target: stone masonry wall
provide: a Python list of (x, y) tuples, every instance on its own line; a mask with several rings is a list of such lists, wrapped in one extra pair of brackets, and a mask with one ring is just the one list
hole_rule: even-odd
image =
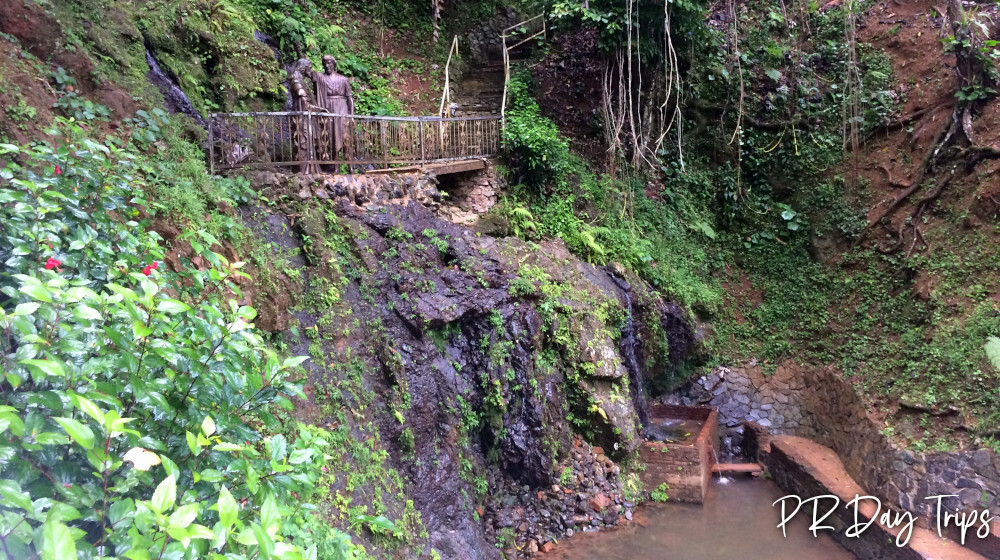
[(464, 47), (468, 49), (474, 63), (481, 63), (493, 60), (502, 60), (502, 42), (500, 35), (503, 29), (520, 22), (523, 18), (516, 13), (512, 8), (506, 7), (492, 17), (482, 21), (470, 29), (464, 37), (465, 43)]
[(443, 218), (460, 225), (471, 226), (494, 205), (502, 186), (492, 164), (483, 170), (438, 177), (425, 172), (378, 173), (346, 175), (338, 174), (293, 174), (271, 171), (258, 171), (251, 178), (252, 187), (259, 190), (275, 189), (303, 200), (313, 198), (329, 199), (334, 202), (345, 202), (370, 211), (389, 205), (405, 206), (412, 201), (423, 205)]
[(492, 163), (488, 163), (485, 170), (460, 173), (439, 177), (439, 189), (447, 194), (438, 214), (454, 223), (467, 226), (474, 225), (480, 216), (486, 213), (494, 206), (503, 187)]
[(716, 411), (712, 410), (698, 416), (706, 420), (694, 442), (672, 443), (645, 441), (638, 448), (640, 459), (645, 468), (640, 477), (646, 490), (651, 492), (664, 482), (668, 485), (667, 493), (671, 501), (703, 503), (707, 489), (711, 479), (712, 453), (714, 445), (718, 440), (718, 423)]
[(952, 511), (988, 507), (996, 513), (1000, 491), (1000, 458), (990, 448), (957, 452), (933, 452), (919, 453), (899, 448), (880, 432), (878, 423), (869, 417), (865, 404), (851, 383), (830, 368), (798, 364), (790, 361), (780, 364), (772, 375), (764, 375), (762, 367), (753, 363), (739, 367), (720, 367), (693, 381), (673, 398), (683, 404), (707, 404), (718, 408), (723, 452), (742, 453), (744, 422), (755, 422), (775, 434), (795, 435), (812, 439), (833, 449), (840, 457), (850, 475), (866, 490), (905, 509), (927, 516), (933, 514), (933, 502), (924, 499), (936, 495), (958, 495), (944, 501), (943, 506)]

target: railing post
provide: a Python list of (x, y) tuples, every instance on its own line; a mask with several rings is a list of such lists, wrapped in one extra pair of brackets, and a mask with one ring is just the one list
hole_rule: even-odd
[(313, 166), (316, 159), (316, 150), (313, 133), (313, 113), (309, 110), (306, 115), (307, 129), (307, 143), (308, 141), (307, 155), (308, 161), (305, 167), (307, 173), (313, 173)]
[(387, 134), (387, 126), (385, 120), (380, 120), (380, 139), (382, 147), (382, 153), (383, 159), (386, 163), (386, 167), (388, 167), (389, 151), (388, 141)]
[(424, 139), (424, 121), (422, 117), (418, 122), (418, 126), (420, 157), (420, 163), (422, 164), (426, 162), (425, 148)]

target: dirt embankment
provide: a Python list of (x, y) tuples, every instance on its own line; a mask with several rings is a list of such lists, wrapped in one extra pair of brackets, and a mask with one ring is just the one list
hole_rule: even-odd
[[(0, 132), (5, 132), (19, 143), (44, 136), (44, 131), (56, 112), (52, 105), (60, 98), (59, 88), (111, 108), (113, 121), (133, 115), (138, 107), (131, 94), (111, 83), (98, 81), (92, 61), (83, 53), (68, 44), (59, 22), (34, 3), (18, 1), (0, 2), (0, 31), (15, 38), (21, 48), (9, 44), (0, 48), (0, 78), (4, 85), (0, 90)], [(63, 87), (53, 77), (61, 68), (76, 84)]]

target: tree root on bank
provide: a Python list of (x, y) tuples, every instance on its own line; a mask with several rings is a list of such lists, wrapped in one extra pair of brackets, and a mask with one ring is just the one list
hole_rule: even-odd
[[(976, 146), (973, 124), (974, 113), (994, 96), (988, 94), (985, 99), (958, 98), (948, 122), (940, 129), (931, 143), (913, 180), (909, 182), (895, 181), (886, 166), (879, 166), (887, 173), (889, 184), (907, 188), (861, 230), (854, 244), (856, 248), (868, 231), (892, 213), (904, 202), (919, 189), (926, 174), (933, 168), (940, 154), (964, 136), (971, 147), (959, 150), (954, 159), (965, 158), (964, 174), (971, 174), (978, 163), (985, 159), (1000, 158), (1000, 149), (995, 146)], [(992, 67), (993, 63), (981, 54), (979, 48), (983, 43), (984, 37), (975, 33), (973, 25), (966, 16), (961, 0), (948, 0), (947, 9), (936, 8), (950, 22), (953, 37), (960, 39), (954, 46), (959, 91), (970, 89), (993, 92), (997, 80), (987, 69)], [(917, 202), (909, 218), (902, 223), (896, 233), (897, 243), (888, 253), (899, 249), (904, 245), (904, 232), (908, 227), (913, 229), (913, 242), (906, 254), (906, 260), (913, 254), (919, 241), (929, 248), (919, 224), (924, 212), (942, 193), (955, 177), (954, 172), (945, 178), (928, 194)], [(901, 126), (943, 105), (944, 101), (929, 106), (889, 125), (889, 127)], [(868, 134), (866, 141), (873, 135)]]
[(881, 164), (877, 167), (882, 170), (886, 173), (887, 177), (887, 182), (893, 186), (904, 188), (909, 188), (913, 186), (911, 181), (903, 180), (898, 180), (894, 179), (891, 172), (885, 164)]
[(945, 133), (952, 128), (951, 123), (947, 123), (936, 135), (922, 158), (921, 164), (913, 180), (909, 181), (909, 186), (904, 192), (899, 195), (884, 209), (861, 230), (854, 245), (857, 246), (864, 237), (867, 232), (884, 218), (890, 214), (901, 204), (920, 188), (922, 182), (928, 170), (931, 166), (935, 155), (939, 149), (938, 145)]
[(922, 109), (917, 110), (907, 116), (902, 117), (896, 120), (876, 128), (865, 135), (860, 144), (865, 145), (876, 137), (880, 133), (907, 126), (916, 120), (933, 111), (948, 104), (952, 100), (943, 100), (932, 104)]

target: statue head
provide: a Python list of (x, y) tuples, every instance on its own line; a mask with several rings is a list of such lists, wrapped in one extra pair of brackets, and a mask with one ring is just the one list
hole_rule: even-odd
[(322, 59), (322, 63), (325, 73), (330, 74), (334, 74), (337, 70), (337, 62), (335, 58), (331, 55), (324, 55)]

